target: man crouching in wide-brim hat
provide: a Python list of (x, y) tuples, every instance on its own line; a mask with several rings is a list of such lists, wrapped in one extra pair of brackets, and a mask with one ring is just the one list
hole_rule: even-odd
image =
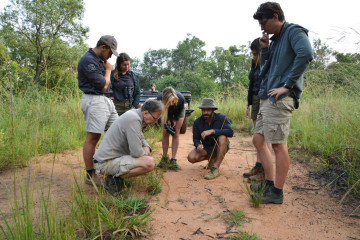
[(209, 98), (203, 98), (201, 106), (197, 106), (202, 110), (202, 116), (196, 119), (193, 125), (193, 140), (195, 148), (188, 154), (188, 162), (195, 163), (205, 160), (209, 160), (208, 168), (211, 170), (205, 175), (205, 179), (213, 179), (219, 176), (220, 174), (219, 168), (229, 148), (229, 138), (233, 136), (233, 131), (230, 123), (227, 117), (223, 114), (213, 112), (218, 109), (214, 104), (214, 100)]

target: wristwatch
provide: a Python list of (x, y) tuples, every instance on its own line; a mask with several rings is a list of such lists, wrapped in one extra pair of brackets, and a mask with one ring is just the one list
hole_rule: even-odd
[(284, 87), (289, 90), (291, 90), (291, 87), (285, 84), (284, 84), (283, 88)]

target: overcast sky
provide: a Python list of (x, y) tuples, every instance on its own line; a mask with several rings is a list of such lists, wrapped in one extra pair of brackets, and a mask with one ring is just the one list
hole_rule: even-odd
[[(142, 59), (144, 53), (150, 49), (157, 49), (164, 48), (171, 49), (175, 48), (179, 41), (183, 41), (189, 33), (203, 40), (206, 44), (205, 49), (208, 54), (217, 46), (227, 48), (232, 45), (246, 45), (255, 38), (262, 35), (257, 21), (253, 20), (253, 15), (259, 5), (265, 1), (253, 0), (180, 0), (104, 0), (100, 1), (90, 0), (84, 0), (86, 11), (84, 16), (83, 23), (90, 28), (88, 43), (89, 47), (94, 47), (101, 35), (109, 34), (114, 35), (118, 42), (118, 52), (127, 52), (132, 58), (136, 57)], [(278, 1), (282, 7), (287, 21), (299, 24), (310, 30), (310, 39), (319, 38), (327, 42), (333, 49), (343, 52), (360, 52), (360, 18), (358, 13), (360, 4), (358, 0), (344, 0), (340, 1), (328, 0), (284, 0)], [(6, 1), (2, 0), (0, 6), (2, 10)], [(111, 64), (115, 62), (115, 56), (110, 59)]]

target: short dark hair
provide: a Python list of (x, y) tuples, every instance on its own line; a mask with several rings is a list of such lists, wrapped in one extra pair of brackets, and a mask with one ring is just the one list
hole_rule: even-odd
[(279, 3), (273, 2), (265, 2), (259, 6), (253, 17), (256, 20), (269, 19), (273, 18), (274, 14), (277, 14), (278, 16), (279, 21), (284, 21), (285, 19), (284, 13), (283, 12)]
[(105, 45), (106, 49), (109, 49), (111, 47), (109, 46), (101, 39), (97, 42), (96, 47), (101, 47), (99, 46)]
[(144, 103), (141, 107), (141, 111), (147, 111), (152, 113), (154, 112), (161, 111), (163, 114), (164, 108), (162, 102), (158, 100), (153, 99), (149, 99), (144, 102)]

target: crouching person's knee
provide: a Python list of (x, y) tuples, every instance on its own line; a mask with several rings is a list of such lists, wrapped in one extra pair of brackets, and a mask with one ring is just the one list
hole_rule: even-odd
[(149, 156), (147, 156), (145, 167), (147, 172), (149, 172), (153, 170), (155, 166), (155, 159), (153, 157)]
[(190, 163), (195, 163), (196, 161), (196, 157), (194, 153), (194, 150), (190, 152), (187, 158)]
[(228, 144), (227, 137), (223, 135), (221, 135), (217, 138), (219, 139), (217, 140), (219, 145), (227, 145)]

